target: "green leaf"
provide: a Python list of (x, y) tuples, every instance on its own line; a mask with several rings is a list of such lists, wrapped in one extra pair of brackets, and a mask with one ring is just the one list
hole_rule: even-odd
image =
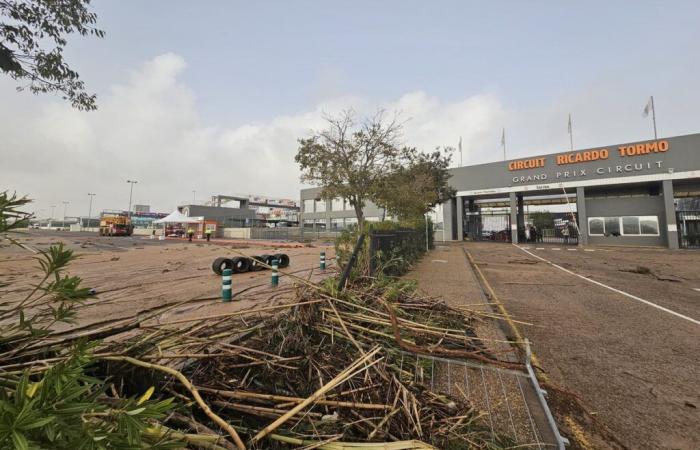
[(24, 435), (13, 429), (12, 434), (12, 440), (16, 450), (28, 450), (29, 446), (27, 441)]

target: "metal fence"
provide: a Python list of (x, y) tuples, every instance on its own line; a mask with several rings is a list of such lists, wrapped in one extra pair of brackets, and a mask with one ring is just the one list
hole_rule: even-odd
[(700, 210), (684, 210), (682, 211), (677, 211), (676, 216), (678, 232), (679, 244), (680, 248), (696, 249), (700, 249)]
[(250, 238), (258, 240), (289, 241), (296, 241), (333, 240), (342, 232), (339, 230), (330, 230), (330, 231), (314, 228), (290, 227), (277, 227), (273, 228), (265, 227), (254, 227), (250, 229)]
[(528, 350), (526, 364), (527, 372), (522, 372), (464, 360), (449, 359), (406, 352), (402, 352), (396, 362), (399, 367), (415, 367), (414, 380), (403, 380), (420, 383), (434, 391), (464, 398), (485, 415), (483, 421), (488, 427), (492, 436), (507, 436), (520, 448), (534, 448), (538, 449), (553, 448), (563, 450), (568, 442), (560, 433), (545, 398), (546, 393), (540, 387), (531, 365)]
[(390, 264), (391, 260), (400, 258), (402, 263), (411, 263), (433, 245), (431, 233), (414, 230), (393, 230), (391, 231), (381, 231), (371, 232), (369, 238), (369, 247), (370, 263), (369, 268), (371, 277), (381, 267), (386, 271), (392, 272), (387, 265), (394, 266)]

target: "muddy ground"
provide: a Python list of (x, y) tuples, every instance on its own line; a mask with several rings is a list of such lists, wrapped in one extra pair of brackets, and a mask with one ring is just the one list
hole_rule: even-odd
[[(519, 327), (532, 342), (534, 351), (553, 386), (563, 389), (572, 401), (576, 396), (597, 422), (608, 428), (621, 443), (632, 449), (700, 449), (700, 325), (570, 275), (526, 253), (515, 246), (486, 243), (470, 243), (466, 246), (501, 300), (516, 319), (533, 324)], [(590, 247), (586, 249), (530, 245), (528, 251), (578, 274), (631, 294), (695, 320), (700, 319), (700, 252), (642, 248), (613, 248)]]
[[(290, 266), (282, 271), (319, 281), (333, 270), (333, 247), (327, 244), (297, 245), (293, 248), (284, 248), (290, 244), (263, 243), (231, 244), (221, 241), (189, 243), (185, 240), (152, 240), (142, 237), (101, 237), (88, 233), (66, 233), (35, 230), (17, 239), (32, 249), (44, 249), (53, 243), (63, 242), (78, 255), (78, 259), (70, 264), (68, 274), (82, 277), (84, 286), (95, 288), (98, 294), (79, 309), (78, 325), (56, 327), (65, 332), (80, 327), (81, 331), (112, 328), (131, 321), (135, 318), (149, 317), (151, 322), (167, 323), (175, 320), (221, 314), (278, 304), (293, 299), (293, 279), (282, 274), (278, 288), (270, 288), (270, 270), (233, 275), (232, 283), (234, 299), (231, 303), (221, 303), (221, 277), (213, 273), (211, 266), (216, 256), (254, 255), (284, 253), (290, 255)], [(3, 303), (17, 301), (27, 295), (33, 284), (40, 280), (40, 269), (31, 250), (15, 247), (0, 248), (0, 281), (11, 284), (0, 289), (0, 297)], [(320, 250), (325, 250), (329, 260), (327, 273), (318, 271)]]

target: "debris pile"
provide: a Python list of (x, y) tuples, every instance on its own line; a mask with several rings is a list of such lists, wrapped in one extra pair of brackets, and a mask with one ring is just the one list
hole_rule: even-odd
[(174, 414), (166, 425), (190, 433), (218, 429), (216, 417), (231, 426), (228, 434), (208, 448), (231, 448), (237, 437), (249, 448), (292, 448), (302, 446), (325, 449), (368, 448), (401, 449), (454, 448), (497, 448), (514, 444), (504, 438), (494, 437), (477, 409), (457, 386), (451, 389), (451, 394), (431, 390), (425, 380), (432, 376), (430, 364), (409, 364), (404, 356), (417, 353), (455, 358), (466, 358), (513, 368), (519, 364), (498, 359), (473, 332), (475, 317), (448, 306), (443, 302), (417, 294), (412, 282), (388, 280), (358, 283), (341, 292), (334, 291), (332, 280), (323, 286), (303, 283), (297, 289), (298, 301), (283, 312), (272, 316), (254, 312), (215, 320), (193, 321), (186, 326), (158, 326), (134, 337), (127, 344), (130, 353), (137, 359), (177, 370), (186, 377), (190, 386), (154, 372), (146, 375), (141, 368), (127, 367), (118, 357), (109, 363), (108, 371), (117, 374), (139, 369), (139, 376), (125, 377), (124, 389), (140, 393), (151, 384), (159, 385), (156, 390), (184, 400), (190, 404), (195, 390), (210, 410), (193, 405), (188, 414)]

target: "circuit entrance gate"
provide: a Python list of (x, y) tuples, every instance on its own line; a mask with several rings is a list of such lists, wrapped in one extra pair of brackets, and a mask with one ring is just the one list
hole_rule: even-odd
[(511, 242), (511, 225), (510, 214), (501, 212), (493, 213), (478, 211), (476, 212), (466, 212), (464, 220), (464, 237), (469, 240), (478, 241)]
[(679, 248), (700, 249), (700, 210), (695, 210), (693, 211), (676, 211), (676, 221), (678, 230)]

